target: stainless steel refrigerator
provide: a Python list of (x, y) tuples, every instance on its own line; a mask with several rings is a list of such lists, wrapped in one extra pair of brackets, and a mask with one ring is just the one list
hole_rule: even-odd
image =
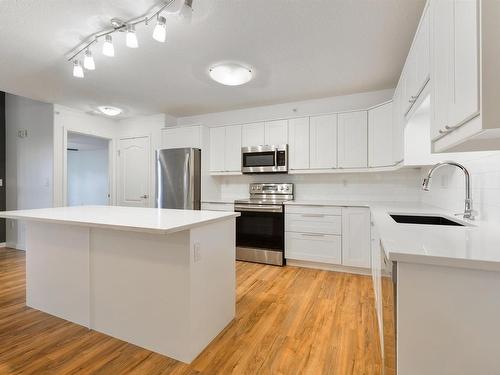
[(201, 150), (194, 148), (179, 148), (177, 149), (165, 149), (156, 151), (156, 207), (160, 208), (200, 210), (201, 206)]

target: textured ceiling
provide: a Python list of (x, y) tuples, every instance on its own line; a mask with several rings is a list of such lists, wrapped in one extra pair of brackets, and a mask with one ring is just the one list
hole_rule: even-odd
[[(57, 103), (89, 111), (100, 105), (112, 105), (124, 108), (124, 116), (165, 112), (175, 116), (182, 116), (395, 87), (425, 2), (418, 0), (194, 0), (194, 16), (192, 25), (185, 25), (174, 19), (167, 19), (167, 43), (161, 44), (150, 38), (154, 26), (137, 26), (140, 49), (126, 49), (122, 32), (114, 38), (116, 55), (113, 59), (102, 55), (99, 48), (94, 51), (97, 69), (87, 73), (84, 79), (72, 78), (72, 66), (65, 59), (66, 54), (77, 44), (99, 29), (108, 27), (111, 17), (132, 18), (142, 14), (157, 3), (149, 0), (0, 0), (0, 90), (44, 101)], [(245, 62), (254, 68), (256, 75), (252, 83), (239, 87), (225, 87), (211, 81), (206, 74), (210, 65), (225, 60)]]

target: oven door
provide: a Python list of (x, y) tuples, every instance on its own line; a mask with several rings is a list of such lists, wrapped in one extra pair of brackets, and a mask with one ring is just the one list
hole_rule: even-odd
[(278, 265), (283, 265), (284, 243), (284, 213), (281, 205), (267, 205), (263, 206), (255, 205), (236, 205), (234, 210), (242, 215), (236, 219), (236, 243), (237, 251), (236, 258), (239, 260)]

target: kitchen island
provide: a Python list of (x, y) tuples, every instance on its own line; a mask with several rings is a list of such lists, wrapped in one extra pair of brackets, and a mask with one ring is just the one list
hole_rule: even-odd
[(143, 208), (94, 206), (81, 206), (1, 212), (0, 217), (26, 221), (26, 302), (28, 306), (184, 362), (189, 363), (220, 333), (235, 316), (235, 219), (239, 213)]

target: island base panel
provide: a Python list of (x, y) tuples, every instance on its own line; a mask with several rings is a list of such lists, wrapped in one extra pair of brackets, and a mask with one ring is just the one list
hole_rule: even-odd
[(58, 224), (30, 222), (27, 228), (27, 285), (28, 305), (40, 310), (181, 361), (189, 363), (229, 324), (235, 315), (235, 219), (230, 219), (167, 235), (132, 232)]

